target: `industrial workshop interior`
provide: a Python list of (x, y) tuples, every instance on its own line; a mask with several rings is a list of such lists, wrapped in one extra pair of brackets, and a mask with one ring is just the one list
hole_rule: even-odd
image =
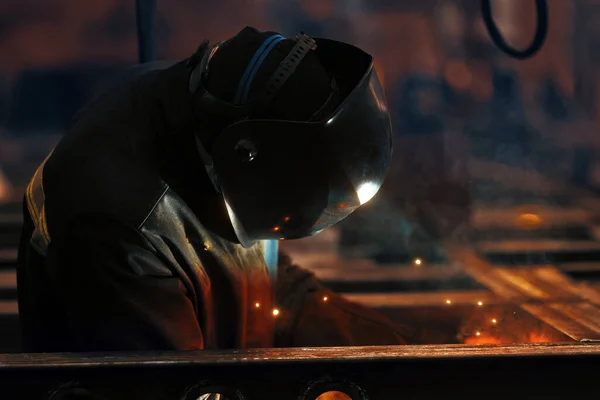
[[(135, 399), (209, 400), (276, 399), (332, 400), (427, 399), (567, 399), (594, 398), (600, 362), (600, 51), (600, 0), (45, 0), (4, 0), (0, 2), (0, 400)], [(372, 309), (407, 332), (407, 345), (311, 346), (180, 351), (84, 353), (24, 353), (19, 318), (17, 268), (26, 190), (36, 171), (69, 128), (74, 117), (116, 75), (139, 63), (187, 59), (205, 38), (213, 44), (231, 37), (247, 25), (293, 38), (299, 33), (346, 42), (371, 53), (383, 88), (392, 125), (393, 149), (389, 171), (381, 188), (371, 200), (337, 224), (311, 237), (267, 243), (313, 274), (327, 290), (350, 302)], [(286, 306), (274, 304), (272, 319), (286, 318)]]

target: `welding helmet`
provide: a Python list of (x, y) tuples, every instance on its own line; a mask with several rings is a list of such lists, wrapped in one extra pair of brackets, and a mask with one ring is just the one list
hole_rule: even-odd
[[(234, 101), (229, 102), (216, 97), (206, 89), (205, 80), (209, 73), (210, 60), (224, 42), (209, 47), (206, 41), (191, 59), (190, 89), (200, 110), (221, 118), (221, 128), (213, 140), (198, 139), (198, 147), (215, 188), (222, 193), (234, 229), (242, 245), (248, 247), (258, 240), (295, 239), (314, 235), (342, 220), (377, 193), (390, 166), (392, 150), (391, 124), (383, 91), (374, 66), (373, 57), (357, 47), (342, 42), (325, 39), (313, 39), (303, 34), (297, 36), (292, 48), (261, 88), (248, 98), (248, 83), (244, 86), (244, 76), (248, 81), (271, 49), (285, 38), (275, 33), (267, 36), (252, 58), (238, 87)], [(295, 70), (309, 52), (313, 52), (331, 77), (329, 95), (324, 103), (307, 121), (291, 121), (269, 117), (269, 110), (278, 92), (294, 74)]]

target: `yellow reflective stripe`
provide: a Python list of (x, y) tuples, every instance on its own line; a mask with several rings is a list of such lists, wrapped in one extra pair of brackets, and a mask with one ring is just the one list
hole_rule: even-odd
[[(35, 178), (35, 173), (34, 176), (31, 180), (26, 189), (26, 196), (28, 209), (31, 216), (34, 221), (37, 221), (38, 215), (36, 205), (34, 204), (33, 195), (33, 186)], [(37, 169), (36, 172), (37, 174)]]
[(29, 212), (31, 216), (35, 228), (31, 239), (31, 243), (42, 255), (46, 254), (47, 248), (50, 243), (51, 239), (48, 229), (45, 210), (45, 195), (43, 187), (43, 169), (52, 152), (50, 153), (38, 168), (29, 183), (26, 190), (26, 200)]
[(42, 207), (40, 215), (40, 231), (42, 238), (45, 242), (46, 246), (50, 244), (50, 236), (48, 231), (47, 222), (45, 211), (45, 205), (42, 205)]

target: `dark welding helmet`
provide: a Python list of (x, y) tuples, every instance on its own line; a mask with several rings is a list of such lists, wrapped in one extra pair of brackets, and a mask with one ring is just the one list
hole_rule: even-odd
[[(377, 193), (390, 166), (392, 150), (391, 124), (383, 91), (375, 70), (372, 56), (352, 45), (327, 39), (313, 39), (301, 33), (292, 50), (264, 86), (260, 93), (241, 103), (227, 103), (212, 96), (203, 86), (203, 78), (207, 72), (210, 58), (220, 44), (200, 51), (197, 62), (192, 61), (190, 88), (200, 99), (202, 109), (231, 119), (232, 123), (219, 133), (209, 148), (199, 142), (199, 147), (216, 188), (222, 193), (235, 231), (242, 245), (248, 247), (258, 240), (302, 238), (313, 235), (341, 221)], [(267, 119), (260, 117), (305, 55), (311, 51), (315, 52), (320, 62), (332, 77), (332, 96), (310, 120), (305, 122)], [(280, 35), (272, 35), (262, 47), (263, 54), (253, 58), (259, 60), (273, 43), (281, 39)], [(329, 111), (327, 106), (334, 94), (342, 96)]]

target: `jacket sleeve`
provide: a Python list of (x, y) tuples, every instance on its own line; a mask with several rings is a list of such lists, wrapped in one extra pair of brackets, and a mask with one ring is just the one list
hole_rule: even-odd
[(161, 261), (160, 256), (146, 238), (136, 229), (118, 221), (102, 217), (94, 217), (72, 223), (64, 237), (49, 256), (54, 258), (56, 284), (61, 295), (75, 351), (122, 351), (169, 350), (195, 350), (203, 348), (203, 337), (190, 295), (181, 280)]
[(414, 330), (406, 326), (395, 323), (384, 315), (375, 310), (350, 301), (326, 288), (312, 273), (292, 263), (291, 258), (281, 253), (276, 291), (276, 303), (284, 310), (277, 322), (275, 339), (277, 347), (320, 346), (353, 346), (417, 344), (419, 341)]

